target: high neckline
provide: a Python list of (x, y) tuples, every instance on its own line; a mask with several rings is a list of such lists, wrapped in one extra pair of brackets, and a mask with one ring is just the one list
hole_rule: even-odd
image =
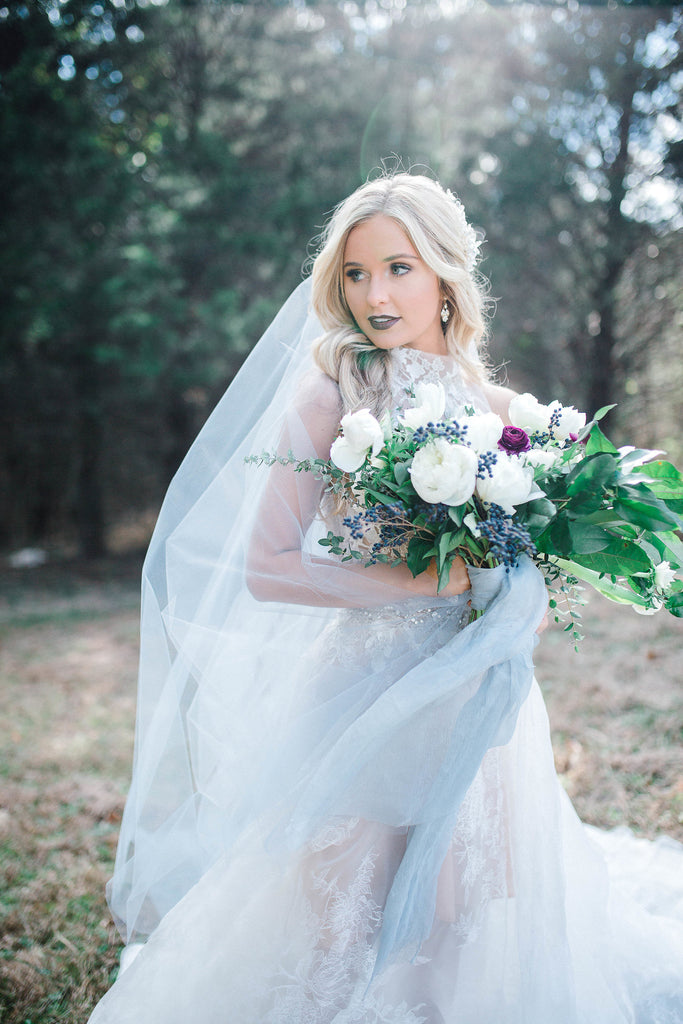
[(401, 346), (391, 350), (394, 356), (400, 358), (404, 358), (408, 361), (421, 362), (424, 360), (431, 362), (442, 361), (452, 364), (458, 362), (453, 355), (449, 353), (435, 353), (406, 346)]

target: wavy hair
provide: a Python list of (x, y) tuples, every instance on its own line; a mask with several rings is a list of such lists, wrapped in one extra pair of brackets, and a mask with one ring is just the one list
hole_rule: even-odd
[(422, 260), (438, 277), (442, 294), (450, 307), (451, 317), (443, 330), (447, 351), (458, 360), (466, 376), (474, 383), (482, 383), (489, 377), (480, 354), (486, 334), (486, 281), (474, 269), (478, 245), (475, 233), (467, 222), (462, 204), (436, 181), (424, 176), (402, 172), (368, 181), (336, 207), (330, 220), (319, 238), (320, 246), (312, 266), (312, 306), (326, 332), (314, 344), (314, 357), (319, 367), (338, 383), (345, 411), (366, 407), (377, 415), (389, 406), (391, 394), (391, 352), (375, 347), (356, 325), (345, 299), (343, 265), (346, 242), (353, 228), (379, 214), (390, 217), (404, 230)]

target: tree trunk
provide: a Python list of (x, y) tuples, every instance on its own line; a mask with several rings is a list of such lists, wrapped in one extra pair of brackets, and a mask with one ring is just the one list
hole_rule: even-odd
[(628, 149), (633, 113), (633, 100), (638, 87), (637, 72), (635, 68), (623, 77), (620, 100), (621, 114), (619, 125), (619, 149), (608, 174), (608, 184), (610, 195), (605, 226), (606, 242), (606, 256), (603, 272), (596, 281), (594, 308), (599, 317), (600, 331), (590, 348), (588, 360), (589, 383), (588, 390), (588, 411), (592, 414), (603, 406), (613, 403), (618, 397), (615, 382), (615, 324), (617, 300), (616, 291), (625, 263), (630, 253), (629, 240), (631, 236), (630, 226), (625, 220), (621, 208), (626, 192), (625, 182), (629, 158)]
[(75, 381), (77, 417), (76, 426), (76, 448), (78, 464), (76, 491), (75, 514), (80, 554), (86, 559), (100, 558), (106, 554), (104, 506), (101, 473), (101, 461), (104, 431), (103, 425), (101, 368), (89, 356), (88, 352), (81, 352), (78, 361)]

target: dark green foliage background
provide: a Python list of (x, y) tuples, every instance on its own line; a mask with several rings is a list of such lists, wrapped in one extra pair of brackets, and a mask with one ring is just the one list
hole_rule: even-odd
[(0, 278), (0, 551), (23, 545), (76, 542), (87, 557), (103, 553), (110, 526), (127, 514), (154, 506), (205, 416), (293, 285), (327, 212), (380, 164), (426, 165), (461, 196), (474, 222), (487, 233), (484, 265), (498, 308), (491, 344), (493, 362), (509, 361), (512, 384), (589, 409), (620, 400), (627, 415), (609, 427), (645, 445), (676, 438), (680, 416), (682, 298), (679, 278), (682, 168), (680, 9), (658, 5), (456, 4), (389, 0), (348, 3), (97, 0), (27, 0), (0, 8), (0, 110), (3, 272)]

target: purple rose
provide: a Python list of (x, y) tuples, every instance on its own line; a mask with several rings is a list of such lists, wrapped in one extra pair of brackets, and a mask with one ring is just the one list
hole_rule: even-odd
[(513, 426), (505, 426), (498, 444), (498, 448), (511, 454), (519, 454), (530, 450), (530, 443), (529, 438), (525, 430), (519, 427)]

